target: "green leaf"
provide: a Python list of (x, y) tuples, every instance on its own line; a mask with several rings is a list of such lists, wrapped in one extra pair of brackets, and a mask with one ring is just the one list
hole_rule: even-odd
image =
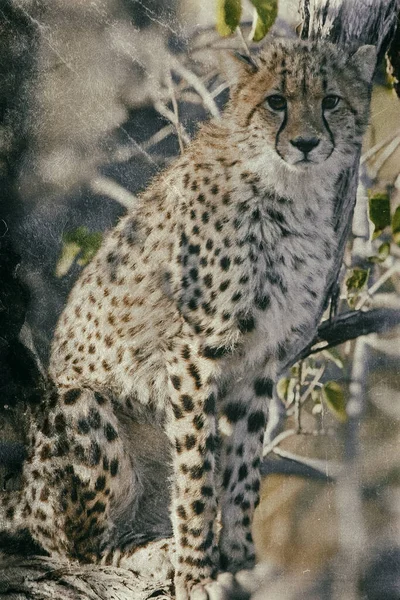
[(276, 389), (278, 396), (282, 401), (286, 401), (289, 387), (290, 379), (285, 377), (279, 380), (277, 384)]
[(263, 39), (275, 21), (278, 13), (278, 0), (250, 0), (256, 10), (257, 15), (255, 24), (253, 26), (252, 39), (257, 42)]
[(65, 233), (63, 237), (63, 246), (60, 258), (57, 263), (56, 270), (56, 276), (61, 277), (67, 274), (76, 259), (78, 264), (82, 266), (86, 265), (91, 260), (98, 250), (102, 242), (102, 232), (91, 232), (85, 227), (79, 227), (76, 229)]
[(349, 272), (349, 276), (346, 280), (347, 294), (347, 300), (350, 307), (354, 307), (357, 299), (361, 290), (366, 286), (368, 280), (370, 269), (365, 269), (355, 268)]
[(384, 262), (389, 255), (390, 253), (390, 243), (388, 242), (384, 242), (379, 246), (378, 250), (378, 254), (379, 255), (375, 256), (368, 257), (368, 260), (373, 263), (380, 263)]
[(331, 349), (326, 349), (321, 351), (321, 354), (326, 358), (334, 363), (338, 368), (343, 369), (343, 362), (341, 357), (337, 349), (333, 348), (329, 348)]
[(65, 276), (71, 268), (76, 258), (81, 250), (79, 246), (72, 242), (68, 242), (63, 244), (61, 254), (56, 266), (56, 276), (61, 277)]
[(400, 207), (399, 205), (396, 209), (392, 218), (392, 228), (393, 238), (395, 243), (400, 246)]
[(369, 217), (375, 227), (372, 237), (372, 239), (376, 239), (386, 227), (390, 225), (390, 199), (388, 193), (382, 192), (384, 193), (377, 193), (369, 197)]
[(234, 33), (240, 22), (242, 9), (241, 4), (241, 0), (217, 0), (217, 17), (216, 26), (218, 33), (222, 36), (228, 36)]
[(277, 393), (279, 397), (286, 405), (290, 405), (294, 399), (294, 393), (296, 384), (296, 380), (292, 378), (282, 378), (278, 381), (277, 388)]
[(322, 396), (326, 405), (331, 412), (340, 422), (344, 422), (347, 420), (346, 405), (345, 397), (342, 388), (337, 382), (331, 381), (325, 384), (322, 389)]
[(351, 270), (349, 275), (346, 281), (347, 290), (350, 292), (359, 291), (363, 289), (366, 284), (368, 280), (369, 273), (369, 269), (364, 269), (356, 268)]

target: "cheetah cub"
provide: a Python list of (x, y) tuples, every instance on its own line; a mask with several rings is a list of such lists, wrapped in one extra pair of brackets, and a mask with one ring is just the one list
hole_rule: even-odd
[(372, 45), (347, 55), (326, 43), (274, 41), (258, 56), (258, 66), (238, 60), (229, 106), (220, 120), (207, 123), (183, 155), (143, 193), (136, 208), (119, 222), (73, 289), (55, 334), (49, 372), (57, 390), (47, 401), (32, 427), (30, 455), (24, 467), (25, 485), (17, 503), (5, 507), (10, 526), (27, 528), (48, 552), (82, 560), (122, 565), (139, 550), (126, 542), (145, 520), (160, 553), (168, 547), (159, 534), (167, 522), (173, 531), (170, 553), (177, 600), (214, 598), (216, 573), (250, 567), (255, 560), (251, 529), (253, 513), (258, 502), (260, 482), (259, 468), (269, 403), (276, 377), (286, 353), (297, 344), (309, 342), (303, 335), (318, 315), (337, 243), (333, 223), (335, 186), (358, 154), (368, 118), (370, 84), (376, 60)]

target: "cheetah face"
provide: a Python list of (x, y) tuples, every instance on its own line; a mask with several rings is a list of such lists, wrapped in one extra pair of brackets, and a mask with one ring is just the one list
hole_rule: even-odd
[(354, 155), (355, 147), (359, 147), (368, 119), (369, 90), (376, 59), (374, 46), (364, 46), (352, 56), (346, 55), (328, 43), (315, 44), (285, 41), (271, 44), (259, 58), (259, 68), (251, 73), (247, 67), (247, 73), (239, 82), (236, 91), (235, 111), (241, 126), (251, 137), (252, 142), (259, 150), (274, 156), (279, 161), (284, 161), (291, 169), (308, 170), (328, 161), (333, 161), (341, 156)]

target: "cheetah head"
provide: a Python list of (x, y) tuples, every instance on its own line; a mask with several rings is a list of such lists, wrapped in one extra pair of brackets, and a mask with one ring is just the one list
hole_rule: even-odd
[(327, 161), (343, 162), (340, 158), (352, 156), (355, 149), (360, 147), (361, 139), (367, 125), (371, 81), (376, 62), (375, 46), (362, 46), (353, 54), (347, 54), (328, 43), (314, 43), (295, 41), (277, 41), (270, 44), (257, 59), (257, 64), (242, 60), (232, 91), (232, 99), (229, 113), (242, 137), (246, 139), (253, 150), (288, 166), (292, 170), (308, 170)]

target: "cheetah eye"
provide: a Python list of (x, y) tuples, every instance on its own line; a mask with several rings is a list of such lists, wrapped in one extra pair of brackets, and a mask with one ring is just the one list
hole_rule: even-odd
[(335, 95), (330, 95), (323, 98), (322, 103), (322, 109), (325, 110), (331, 110), (336, 107), (340, 100), (340, 97)]
[(272, 110), (281, 111), (286, 110), (287, 104), (286, 100), (284, 96), (277, 94), (276, 94), (269, 96), (266, 100), (266, 101)]

